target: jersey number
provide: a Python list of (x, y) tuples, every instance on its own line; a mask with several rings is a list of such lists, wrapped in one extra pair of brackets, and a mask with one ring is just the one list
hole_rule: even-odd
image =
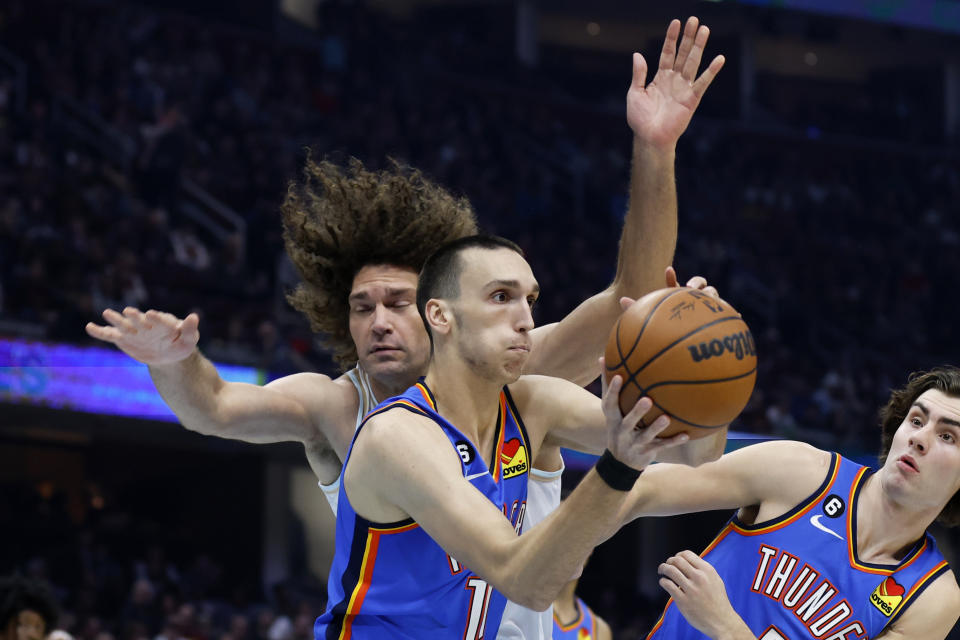
[(487, 613), (492, 589), (487, 582), (477, 577), (472, 577), (467, 580), (466, 588), (472, 592), (471, 600), (463, 640), (481, 640), (484, 636)]

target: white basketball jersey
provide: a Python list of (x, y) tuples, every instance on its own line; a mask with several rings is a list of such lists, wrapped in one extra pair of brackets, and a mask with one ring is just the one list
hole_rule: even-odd
[[(366, 414), (375, 407), (378, 403), (373, 393), (368, 375), (362, 370), (359, 365), (348, 371), (345, 375), (353, 384), (357, 391), (359, 400), (355, 425), (355, 429), (358, 428)], [(329, 485), (318, 483), (335, 515), (337, 510), (340, 482), (339, 475), (337, 480)]]
[[(496, 636), (497, 640), (548, 640), (552, 639), (553, 623), (553, 615), (552, 606), (543, 612), (534, 611), (508, 601), (504, 611), (500, 628)], [(561, 497), (561, 477), (563, 466), (560, 470), (549, 472), (531, 468), (528, 484), (527, 509), (521, 531), (521, 535), (542, 521), (555, 509), (559, 506)]]

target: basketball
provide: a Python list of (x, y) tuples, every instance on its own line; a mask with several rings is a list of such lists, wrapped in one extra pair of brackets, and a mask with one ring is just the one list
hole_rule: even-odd
[(619, 399), (621, 413), (626, 414), (644, 394), (653, 400), (653, 407), (641, 420), (647, 426), (664, 412), (671, 417), (671, 424), (659, 435), (664, 438), (684, 431), (692, 439), (709, 435), (730, 422), (743, 410), (754, 388), (757, 362), (754, 340), (747, 325), (730, 305), (698, 290), (684, 287), (675, 287), (654, 291), (643, 297), (625, 311), (613, 329), (607, 344), (605, 356), (605, 377), (608, 383), (617, 374), (624, 380)]

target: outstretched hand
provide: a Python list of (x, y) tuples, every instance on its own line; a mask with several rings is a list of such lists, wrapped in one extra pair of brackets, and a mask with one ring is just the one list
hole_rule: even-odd
[(193, 353), (199, 340), (199, 316), (195, 313), (191, 313), (183, 320), (169, 313), (151, 310), (144, 313), (134, 307), (126, 307), (121, 314), (112, 309), (106, 309), (102, 314), (109, 326), (98, 325), (92, 322), (88, 323), (85, 328), (89, 335), (100, 340), (112, 343), (136, 360), (150, 366), (154, 366), (174, 363), (184, 359)]
[(601, 405), (606, 419), (608, 431), (608, 449), (617, 460), (635, 469), (641, 470), (651, 463), (663, 450), (680, 445), (688, 441), (689, 437), (685, 432), (666, 438), (657, 437), (670, 423), (670, 417), (664, 414), (658, 417), (647, 427), (640, 426), (642, 417), (654, 406), (649, 397), (641, 397), (626, 416), (621, 413), (619, 397), (623, 382), (621, 375), (614, 376), (607, 384), (605, 372), (605, 359), (600, 358), (602, 397)]
[(697, 74), (709, 35), (709, 28), (700, 24), (697, 17), (689, 17), (678, 48), (681, 23), (675, 18), (668, 27), (660, 57), (658, 69), (652, 81), (647, 85), (647, 63), (640, 53), (633, 53), (633, 73), (631, 85), (627, 93), (627, 121), (636, 136), (648, 143), (660, 148), (672, 148), (687, 127), (705, 92), (726, 61), (723, 55), (716, 56), (698, 78)]

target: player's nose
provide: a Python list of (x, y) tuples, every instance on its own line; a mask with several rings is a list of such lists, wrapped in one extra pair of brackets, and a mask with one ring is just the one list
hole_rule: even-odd
[(929, 446), (929, 442), (931, 435), (931, 428), (929, 425), (912, 432), (909, 442), (912, 447), (922, 453), (926, 452)]
[(386, 333), (392, 329), (392, 325), (389, 312), (385, 306), (381, 304), (377, 304), (374, 309), (372, 316), (372, 323), (371, 327), (374, 332), (380, 334)]
[(519, 308), (516, 321), (516, 329), (520, 331), (531, 331), (534, 327), (534, 322), (530, 305), (525, 301), (521, 301), (518, 306)]

